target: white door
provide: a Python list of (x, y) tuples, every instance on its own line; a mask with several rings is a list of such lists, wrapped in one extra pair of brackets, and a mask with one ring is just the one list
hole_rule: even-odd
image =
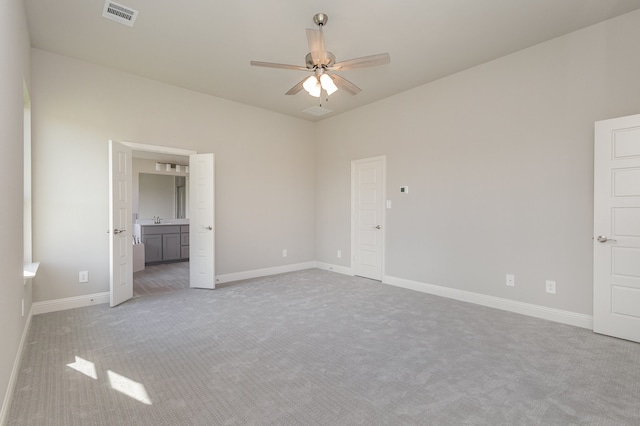
[(110, 183), (109, 198), (110, 202), (109, 217), (110, 275), (110, 306), (113, 307), (133, 297), (132, 258), (132, 217), (131, 213), (132, 205), (131, 193), (132, 179), (131, 149), (114, 141), (109, 141), (109, 179)]
[(600, 333), (634, 341), (640, 342), (640, 115), (595, 122), (594, 214), (594, 331)]
[(214, 224), (214, 154), (195, 154), (190, 156), (189, 169), (190, 167), (189, 188), (190, 224), (190, 287), (211, 289), (215, 289), (215, 252), (214, 237), (215, 233)]
[(355, 275), (382, 281), (384, 235), (383, 227), (384, 223), (384, 212), (383, 205), (384, 201), (385, 157), (377, 157), (352, 162), (352, 268)]

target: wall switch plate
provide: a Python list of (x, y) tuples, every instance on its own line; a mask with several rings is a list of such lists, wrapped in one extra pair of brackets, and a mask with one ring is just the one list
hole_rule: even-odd
[(546, 283), (546, 292), (552, 294), (556, 294), (556, 283), (555, 281), (547, 280)]
[(408, 193), (408, 186), (401, 186), (400, 189), (400, 193)]
[(80, 283), (84, 283), (88, 282), (89, 278), (88, 277), (88, 271), (80, 271), (79, 274), (79, 281)]
[(341, 250), (337, 250), (337, 258), (341, 258), (341, 254), (342, 256)]
[(386, 200), (386, 207), (387, 209), (391, 209), (392, 205), (392, 201), (390, 200)]
[(509, 286), (515, 286), (515, 276), (512, 274), (507, 274), (506, 277), (506, 285)]
[(283, 257), (287, 257), (288, 253), (287, 254), (287, 249), (283, 249), (282, 254)]

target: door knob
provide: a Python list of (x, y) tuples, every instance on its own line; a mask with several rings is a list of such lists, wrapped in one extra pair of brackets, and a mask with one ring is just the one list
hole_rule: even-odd
[(605, 236), (600, 235), (600, 236), (597, 237), (596, 240), (601, 243), (612, 242), (616, 242), (618, 241), (614, 239), (610, 239)]
[(114, 231), (114, 233), (115, 235), (125, 232), (125, 229), (119, 229), (115, 228)]
[(375, 226), (372, 227), (375, 229), (381, 229), (381, 226), (379, 225)]
[(212, 230), (213, 229), (212, 226), (202, 226), (202, 228), (209, 230)]

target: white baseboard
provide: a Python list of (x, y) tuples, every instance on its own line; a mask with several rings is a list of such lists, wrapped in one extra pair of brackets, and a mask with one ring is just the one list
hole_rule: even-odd
[(315, 264), (316, 264), (316, 268), (330, 271), (352, 276), (354, 275), (352, 269), (352, 268), (327, 263), (316, 261)]
[(53, 300), (33, 303), (32, 308), (34, 315), (82, 307), (98, 304), (109, 303), (111, 293), (107, 292), (93, 294), (73, 297)]
[[(593, 330), (593, 317), (588, 315), (487, 295), (456, 289), (385, 275), (382, 282), (386, 284), (489, 307), (552, 321)], [(353, 276), (352, 268), (315, 261), (307, 262), (219, 275), (215, 278), (217, 284), (278, 274), (307, 269), (316, 268)], [(32, 314), (34, 315), (104, 303), (109, 303), (109, 292), (33, 303), (32, 308)]]
[(404, 288), (471, 303), (543, 319), (593, 330), (593, 316), (582, 314), (502, 298), (430, 284), (389, 276), (385, 276), (382, 283)]
[(0, 411), (0, 425), (5, 426), (6, 425), (9, 408), (12, 400), (18, 375), (20, 368), (23, 351), (30, 327), (33, 312), (33, 308), (31, 308), (28, 315), (23, 331), (14, 362), (5, 396)]
[(316, 262), (312, 262), (293, 264), (267, 268), (231, 273), (216, 276), (216, 284), (261, 277), (307, 269), (316, 268)]

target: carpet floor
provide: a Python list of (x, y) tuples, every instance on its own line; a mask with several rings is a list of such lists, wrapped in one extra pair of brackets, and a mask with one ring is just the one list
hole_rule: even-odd
[(237, 282), (212, 291), (189, 289), (137, 297), (115, 308), (99, 305), (33, 316), (13, 399), (8, 416), (8, 425), (466, 425), (640, 425), (640, 345), (595, 334), (586, 330), (376, 283), (369, 280), (314, 269)]

